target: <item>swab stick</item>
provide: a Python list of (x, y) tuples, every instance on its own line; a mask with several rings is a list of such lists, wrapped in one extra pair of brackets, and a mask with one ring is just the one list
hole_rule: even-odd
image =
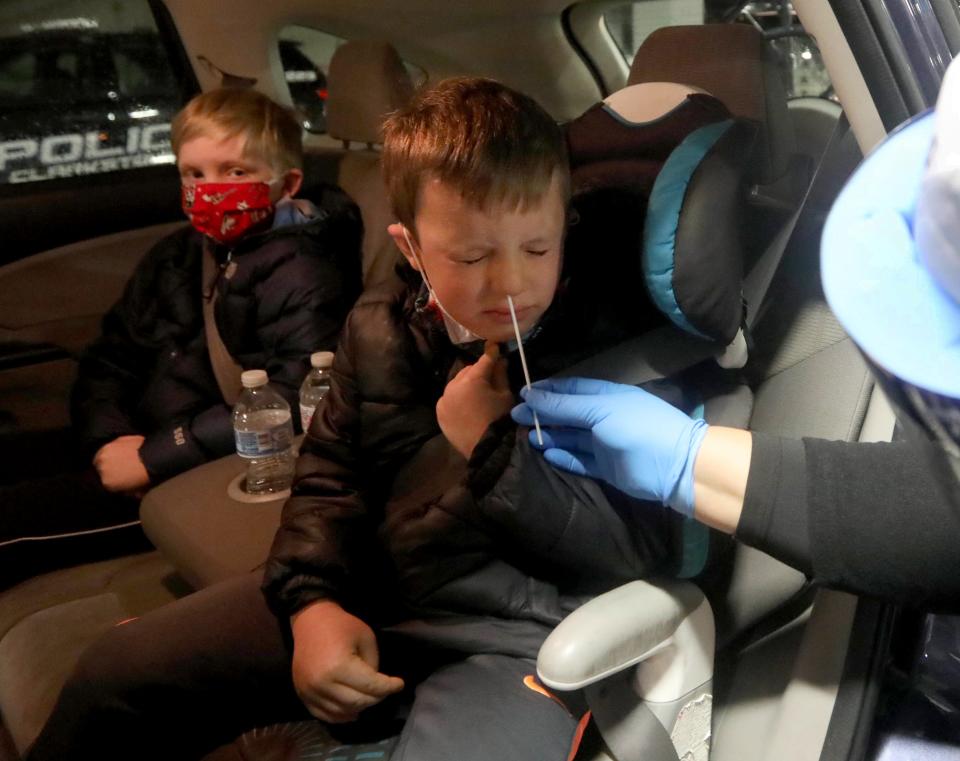
[[(519, 328), (512, 297), (508, 294), (507, 299), (520, 356), (526, 387), (529, 390), (531, 386), (531, 381)], [(543, 441), (539, 421), (536, 411), (533, 411), (533, 417), (537, 438), (538, 444), (543, 447)]]

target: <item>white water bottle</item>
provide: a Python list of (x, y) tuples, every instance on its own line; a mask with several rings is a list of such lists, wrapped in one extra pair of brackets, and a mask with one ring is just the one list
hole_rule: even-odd
[(316, 407), (330, 389), (330, 371), (334, 357), (333, 352), (323, 351), (313, 353), (310, 358), (311, 369), (302, 383), (299, 394), (299, 402), (302, 430), (307, 432)]
[(293, 446), (294, 435), (290, 407), (284, 398), (268, 385), (268, 377), (265, 370), (249, 370), (242, 373), (241, 382), (244, 388), (234, 408), (233, 419), (237, 453), (247, 461), (246, 491), (251, 494), (260, 494), (281, 492), (290, 488), (294, 471), (295, 457)]

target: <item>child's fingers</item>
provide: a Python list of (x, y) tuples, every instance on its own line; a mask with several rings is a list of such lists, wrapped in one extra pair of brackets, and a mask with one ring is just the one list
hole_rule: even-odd
[(505, 359), (501, 357), (498, 343), (488, 341), (485, 347), (484, 356), (489, 356), (494, 362), (492, 369), (488, 377), (494, 390), (500, 392), (510, 391), (507, 373), (507, 364)]
[(467, 367), (461, 372), (465, 377), (472, 377), (484, 380), (496, 391), (509, 390), (506, 368), (506, 362), (500, 357), (499, 348), (495, 342), (487, 341), (485, 345), (484, 353), (474, 364)]
[(358, 713), (346, 709), (335, 701), (320, 694), (301, 695), (301, 700), (311, 715), (323, 721), (330, 723), (346, 723), (354, 721), (359, 717)]
[(404, 681), (397, 677), (392, 677), (379, 672), (361, 657), (350, 659), (337, 674), (336, 681), (342, 686), (354, 690), (371, 698), (376, 702), (387, 696), (401, 691), (404, 687)]
[(327, 686), (324, 692), (301, 696), (304, 704), (312, 715), (324, 721), (335, 723), (346, 723), (356, 721), (363, 711), (379, 703), (384, 698), (371, 696), (341, 685), (336, 684)]

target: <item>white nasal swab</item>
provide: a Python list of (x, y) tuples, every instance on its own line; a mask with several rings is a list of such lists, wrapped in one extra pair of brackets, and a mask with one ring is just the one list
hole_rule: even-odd
[[(525, 380), (526, 388), (530, 390), (531, 384), (530, 377), (516, 315), (512, 297), (508, 294), (507, 299), (515, 333), (523, 372)], [(539, 445), (543, 447), (543, 441), (537, 413), (533, 409), (533, 419)]]

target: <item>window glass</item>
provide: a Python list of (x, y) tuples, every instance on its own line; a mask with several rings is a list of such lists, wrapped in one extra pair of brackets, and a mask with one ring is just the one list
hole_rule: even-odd
[(0, 97), (23, 98), (31, 94), (36, 75), (37, 63), (36, 57), (26, 52), (18, 51), (7, 51), (0, 49)]
[(703, 0), (642, 0), (644, 1), (614, 7), (604, 13), (603, 19), (608, 31), (628, 63), (632, 62), (637, 50), (649, 34), (660, 27), (679, 25), (698, 25), (704, 23), (705, 15)]
[(136, 167), (173, 162), (169, 139), (170, 119), (184, 102), (146, 0), (86, 0), (81, 6), (71, 0), (47, 0), (42, 3), (8, 3), (0, 12), (0, 184), (32, 182), (127, 170)]
[[(291, 98), (298, 112), (305, 129), (314, 133), (326, 133), (327, 74), (330, 62), (336, 48), (346, 40), (342, 38), (310, 27), (292, 25), (284, 28), (279, 35), (278, 48)], [(404, 60), (404, 65), (416, 87), (426, 80), (426, 71)]]
[(789, 98), (810, 97), (836, 98), (819, 50), (814, 40), (805, 33), (790, 3), (782, 0), (730, 4), (715, 0), (686, 0), (645, 0), (617, 6), (605, 12), (603, 18), (608, 31), (629, 65), (643, 41), (655, 29), (665, 26), (711, 22), (749, 23), (764, 33), (778, 62)]
[(784, 81), (788, 99), (803, 97), (820, 97), (837, 100), (816, 42), (804, 30), (790, 2), (755, 2), (743, 5), (736, 16), (734, 21), (752, 24), (763, 32), (774, 52)]
[(311, 28), (300, 26), (288, 26), (281, 31), (278, 44), (280, 57), (291, 98), (301, 118), (304, 128), (313, 133), (326, 133), (325, 111), (327, 95), (327, 74), (330, 60), (336, 47), (343, 42), (342, 38)]

